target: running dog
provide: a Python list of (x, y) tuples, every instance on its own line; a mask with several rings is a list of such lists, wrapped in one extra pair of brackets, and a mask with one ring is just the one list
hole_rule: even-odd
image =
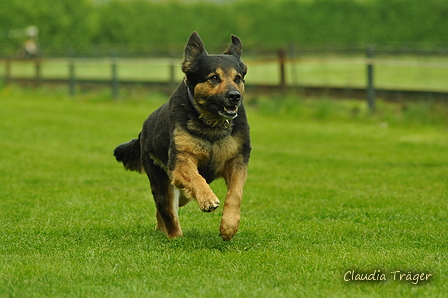
[(195, 199), (203, 212), (212, 212), (219, 207), (220, 201), (208, 185), (217, 178), (224, 178), (227, 185), (227, 192), (220, 227), (220, 235), (223, 240), (230, 240), (237, 232), (240, 220), (240, 208), (251, 149), (249, 127), (243, 103), (244, 86), (247, 67), (241, 59), (242, 49), (242, 42), (237, 36), (231, 35), (232, 44), (223, 54), (215, 55), (208, 54), (198, 33), (193, 31), (184, 49), (184, 59), (181, 66), (185, 76), (168, 102), (155, 111), (147, 118), (137, 139), (119, 145), (114, 152), (117, 161), (122, 162), (126, 169), (147, 174), (156, 206), (157, 229), (167, 234), (170, 239), (183, 236), (178, 215), (178, 208)]

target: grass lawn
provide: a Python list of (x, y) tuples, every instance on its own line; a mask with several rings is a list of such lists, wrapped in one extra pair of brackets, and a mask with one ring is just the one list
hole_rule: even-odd
[[(146, 177), (123, 169), (111, 156), (115, 146), (137, 136), (142, 123), (149, 113), (167, 99), (157, 95), (141, 95), (113, 102), (103, 94), (85, 94), (69, 99), (63, 91), (24, 91), (13, 88), (0, 89), (0, 297), (444, 297), (448, 291), (448, 184), (448, 137), (446, 124), (406, 121), (387, 110), (387, 106), (379, 106), (379, 116), (353, 116), (354, 102), (296, 103), (295, 108), (276, 109), (274, 104), (260, 102), (249, 107), (253, 149), (243, 203), (240, 231), (231, 242), (223, 242), (218, 231), (222, 208), (211, 214), (202, 213), (194, 202), (181, 209), (180, 217), (185, 237), (171, 241), (155, 230), (155, 209)], [(384, 274), (385, 281), (353, 281), (351, 273), (354, 269), (353, 279), (359, 274)], [(225, 187), (221, 180), (211, 185), (220, 198), (224, 199)], [(406, 281), (408, 271), (412, 279), (419, 273), (430, 274), (428, 281)]]

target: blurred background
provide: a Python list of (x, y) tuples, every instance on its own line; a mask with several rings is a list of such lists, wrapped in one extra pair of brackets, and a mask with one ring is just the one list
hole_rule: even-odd
[(442, 0), (415, 1), (411, 0), (210, 0), (203, 1), (185, 0), (174, 1), (153, 0), (0, 0), (0, 79), (4, 85), (11, 82), (39, 84), (50, 83), (71, 84), (71, 92), (83, 84), (104, 84), (110, 81), (115, 85), (138, 84), (169, 91), (182, 77), (179, 67), (185, 42), (192, 31), (198, 31), (203, 39), (210, 54), (222, 52), (230, 41), (231, 33), (240, 36), (244, 45), (244, 59), (249, 67), (246, 85), (256, 93), (267, 93), (293, 91), (308, 95), (360, 98), (365, 97), (369, 88), (375, 88), (376, 95), (385, 98), (448, 98), (448, 1)]

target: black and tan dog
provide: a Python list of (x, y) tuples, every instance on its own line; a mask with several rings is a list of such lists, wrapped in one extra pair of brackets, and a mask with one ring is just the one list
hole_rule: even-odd
[(211, 212), (220, 206), (220, 201), (209, 186), (212, 181), (220, 177), (224, 178), (228, 188), (220, 228), (220, 235), (225, 240), (230, 240), (237, 232), (240, 220), (240, 208), (251, 148), (250, 144), (249, 127), (243, 105), (244, 79), (247, 68), (241, 59), (242, 47), (241, 40), (235, 36), (231, 36), (232, 43), (222, 55), (209, 55), (206, 51), (203, 43), (197, 32), (193, 32), (186, 45), (182, 67), (185, 77), (167, 103), (152, 113), (144, 123), (143, 128), (138, 138), (118, 146), (114, 152), (116, 159), (124, 164), (125, 169), (147, 173), (157, 209), (157, 228), (172, 238), (182, 236), (177, 209), (195, 199), (203, 212)]

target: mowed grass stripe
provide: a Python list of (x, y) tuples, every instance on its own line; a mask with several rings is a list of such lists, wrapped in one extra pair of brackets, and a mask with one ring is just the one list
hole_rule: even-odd
[[(137, 136), (144, 118), (167, 98), (154, 95), (114, 103), (89, 94), (73, 99), (55, 92), (2, 89), (0, 97), (0, 134), (2, 142), (0, 172), (0, 296), (23, 297), (311, 297), (406, 297), (413, 295), (424, 297), (442, 297), (447, 291), (447, 207), (448, 137), (444, 126), (383, 126), (375, 121), (334, 118), (323, 119), (308, 115), (274, 116), (249, 106), (249, 118), (252, 130), (253, 150), (242, 210), (243, 216), (240, 231), (231, 242), (223, 242), (217, 233), (222, 209), (210, 214), (201, 213), (194, 202), (181, 209), (180, 215), (185, 237), (171, 241), (155, 230), (155, 209), (146, 177), (124, 170), (112, 157), (114, 146)], [(342, 277), (349, 269), (364, 272), (382, 271), (427, 272), (435, 276), (430, 281), (416, 286), (407, 281), (394, 281), (390, 273), (386, 282), (345, 282)], [(225, 184), (219, 181), (211, 185), (221, 199), (225, 197)]]

